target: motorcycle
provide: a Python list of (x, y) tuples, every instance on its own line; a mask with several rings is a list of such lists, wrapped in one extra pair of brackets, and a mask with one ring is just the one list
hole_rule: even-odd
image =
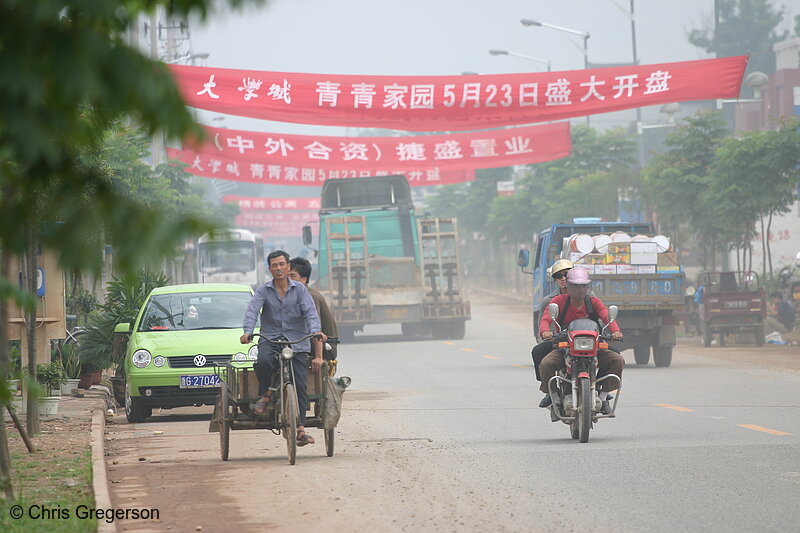
[[(605, 331), (618, 315), (618, 307), (613, 305), (609, 307), (609, 323), (601, 330), (596, 321), (587, 318), (574, 320), (563, 331), (558, 324), (559, 331), (553, 338), (554, 347), (565, 350), (565, 369), (560, 371), (548, 381), (549, 394), (553, 400), (551, 407), (551, 418), (554, 422), (559, 420), (570, 426), (571, 437), (582, 443), (588, 442), (590, 430), (595, 422), (602, 418), (614, 418), (622, 383), (619, 376), (612, 374), (597, 378), (598, 360), (597, 356), (599, 348), (607, 348), (611, 337), (604, 336)], [(602, 403), (597, 392), (598, 384), (613, 378), (618, 384), (610, 413), (601, 414)], [(559, 313), (558, 304), (552, 303), (547, 306), (551, 317), (557, 317)]]

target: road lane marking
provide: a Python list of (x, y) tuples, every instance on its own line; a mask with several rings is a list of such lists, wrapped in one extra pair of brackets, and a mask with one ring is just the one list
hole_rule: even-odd
[(655, 404), (658, 406), (677, 411), (682, 412), (694, 412), (694, 410), (692, 409), (687, 408), (669, 404), (663, 403), (659, 404)]
[(500, 358), (499, 357), (491, 355), (484, 355), (483, 358), (495, 360)]
[(789, 436), (793, 434), (784, 432), (767, 428), (761, 426), (750, 424), (738, 424), (739, 426), (744, 428), (775, 435), (782, 436)]
[(470, 352), (474, 352), (477, 350), (470, 348), (460, 348), (461, 351)]
[(511, 366), (513, 366), (518, 368), (527, 369), (531, 367), (531, 365), (527, 365), (515, 364)]
[(456, 343), (453, 342), (447, 341), (444, 341), (443, 344), (447, 345), (452, 346)]

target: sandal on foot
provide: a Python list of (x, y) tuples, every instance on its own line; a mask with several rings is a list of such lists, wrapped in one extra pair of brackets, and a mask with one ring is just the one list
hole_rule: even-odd
[(314, 438), (304, 432), (300, 432), (297, 436), (297, 446), (301, 447), (310, 444), (314, 444), (315, 442)]

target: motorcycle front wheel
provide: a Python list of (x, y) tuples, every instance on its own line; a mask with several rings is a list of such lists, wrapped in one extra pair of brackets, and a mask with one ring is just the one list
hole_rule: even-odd
[(578, 380), (578, 409), (576, 414), (577, 418), (578, 434), (578, 438), (579, 442), (584, 443), (588, 442), (592, 421), (592, 411), (593, 399), (591, 396), (591, 391), (588, 378), (582, 378)]

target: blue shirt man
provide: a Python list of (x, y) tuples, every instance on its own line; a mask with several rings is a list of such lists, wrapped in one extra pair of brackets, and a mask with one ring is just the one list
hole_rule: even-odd
[[(311, 333), (320, 334), (321, 330), (319, 317), (311, 295), (303, 284), (289, 279), (289, 254), (277, 249), (268, 255), (269, 269), (273, 279), (257, 289), (248, 306), (243, 322), (244, 333), (239, 340), (243, 344), (251, 343), (257, 318), (261, 313), (260, 332), (266, 339), (277, 340), (282, 337), (288, 340), (299, 339)], [(307, 388), (306, 381), (311, 345), (313, 344), (315, 356), (311, 362), (312, 370), (319, 373), (323, 360), (322, 351), (324, 336), (321, 341), (316, 338), (291, 345), (296, 355), (291, 361), (298, 400), (299, 418), (297, 441), (299, 446), (314, 443), (314, 439), (304, 432), (305, 414), (308, 408)], [(280, 367), (278, 356), (281, 350), (280, 346), (263, 339), (259, 343), (258, 357), (254, 366), (259, 382), (259, 393), (262, 397), (255, 405), (255, 414), (261, 414), (272, 401), (274, 388), (270, 387), (272, 376)]]

